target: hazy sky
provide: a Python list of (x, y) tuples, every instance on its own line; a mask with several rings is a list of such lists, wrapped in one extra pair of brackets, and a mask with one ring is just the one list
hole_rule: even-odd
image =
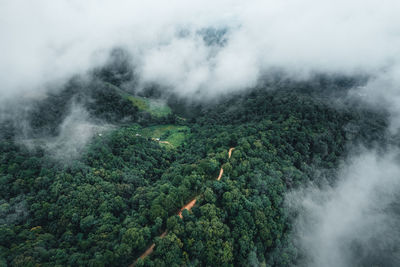
[[(44, 1), (2, 0), (0, 4), (0, 31), (2, 38), (0, 45), (1, 56), (0, 67), (0, 97), (22, 94), (35, 95), (46, 82), (62, 80), (75, 73), (80, 73), (103, 62), (111, 47), (121, 46), (130, 51), (141, 83), (156, 82), (162, 84), (179, 93), (189, 95), (198, 94), (204, 96), (217, 92), (227, 92), (255, 85), (260, 76), (271, 68), (279, 68), (296, 77), (306, 77), (310, 72), (347, 73), (365, 73), (377, 76), (394, 72), (399, 69), (400, 45), (400, 2), (395, 0), (380, 1), (362, 0), (309, 0), (217, 1), (213, 0), (191, 1), (176, 0), (168, 1), (89, 0), (85, 1), (72, 0)], [(201, 29), (210, 28), (227, 29), (225, 46), (207, 46), (198, 33)]]

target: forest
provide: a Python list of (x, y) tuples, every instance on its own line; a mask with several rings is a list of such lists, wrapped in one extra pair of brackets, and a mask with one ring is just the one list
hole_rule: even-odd
[[(292, 220), (297, 214), (291, 214), (285, 207), (284, 199), (285, 193), (307, 183), (333, 182), (336, 176), (336, 168), (347, 152), (349, 143), (368, 146), (378, 142), (382, 147), (390, 141), (384, 137), (388, 122), (387, 114), (358, 105), (342, 97), (344, 92), (358, 81), (341, 77), (315, 77), (313, 81), (297, 82), (286, 80), (269, 82), (247, 91), (219, 98), (213, 103), (192, 102), (172, 94), (165, 95), (152, 85), (141, 92), (128, 91), (123, 83), (132, 78), (127, 66), (120, 62), (92, 72), (91, 79), (73, 78), (61, 90), (35, 102), (27, 118), (33, 145), (26, 146), (19, 134), (20, 129), (11, 121), (2, 121), (0, 132), (0, 266), (292, 266), (301, 257), (291, 239)], [(65, 160), (54, 158), (43, 145), (41, 140), (60, 134), (60, 125), (67, 116), (72, 102), (81, 104), (87, 111), (92, 121), (114, 125), (111, 129), (94, 135), (78, 157)], [(191, 210), (183, 210), (181, 218), (177, 212), (194, 197), (197, 201)], [(139, 258), (153, 243), (155, 248), (148, 256)], [(221, 166), (223, 170), (222, 179), (217, 179)], [(230, 158), (227, 151), (234, 147)]]

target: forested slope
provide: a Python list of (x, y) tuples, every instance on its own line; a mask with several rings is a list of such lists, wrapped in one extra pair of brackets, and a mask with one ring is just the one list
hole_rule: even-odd
[[(320, 94), (305, 90), (260, 88), (244, 94), (223, 98), (213, 105), (198, 104), (195, 115), (181, 112), (160, 118), (139, 110), (118, 90), (99, 81), (97, 89), (68, 95), (70, 99), (83, 102), (94, 119), (116, 124), (115, 129), (93, 139), (79, 158), (67, 163), (51, 158), (40, 146), (29, 149), (14, 141), (12, 131), (7, 127), (8, 134), (2, 137), (0, 148), (0, 265), (23, 266), (80, 266), (126, 266), (134, 262), (151, 243), (155, 242), (154, 252), (143, 260), (137, 261), (137, 266), (246, 266), (263, 262), (271, 266), (287, 266), (296, 261), (296, 251), (288, 237), (292, 223), (283, 203), (285, 192), (311, 180), (335, 177), (335, 168), (346, 152), (348, 141), (364, 143), (382, 142), (387, 122), (383, 115), (356, 107), (335, 108)], [(54, 104), (56, 100), (67, 101), (59, 95), (48, 99), (40, 104), (32, 123), (36, 133), (56, 134), (60, 118), (50, 112), (44, 118), (45, 105), (63, 109), (65, 104)], [(177, 125), (181, 129), (178, 146), (166, 146), (140, 133), (144, 126)], [(195, 196), (200, 196), (190, 212), (184, 210), (182, 220), (177, 214), (180, 208)], [(222, 180), (216, 181), (221, 165), (225, 171)], [(170, 100), (171, 109), (176, 112), (182, 108), (171, 104), (180, 102)], [(230, 147), (236, 147), (229, 160), (227, 151)], [(163, 239), (158, 236), (165, 230), (169, 231)], [(111, 78), (106, 82), (113, 82), (112, 72), (106, 72)], [(161, 139), (168, 137), (172, 132), (165, 132)], [(92, 101), (86, 101), (87, 93)]]

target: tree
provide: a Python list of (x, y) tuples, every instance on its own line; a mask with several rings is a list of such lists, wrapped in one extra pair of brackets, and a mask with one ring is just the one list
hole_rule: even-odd
[(139, 228), (135, 227), (131, 227), (133, 228), (130, 228), (125, 232), (123, 236), (122, 241), (130, 247), (135, 251), (143, 251), (148, 243), (150, 236), (150, 229), (147, 227)]

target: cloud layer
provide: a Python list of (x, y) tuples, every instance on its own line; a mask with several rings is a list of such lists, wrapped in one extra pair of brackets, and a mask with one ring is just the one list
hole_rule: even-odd
[(296, 224), (296, 230), (299, 249), (307, 256), (303, 266), (335, 266), (339, 267), (356, 266), (398, 266), (400, 262), (400, 232), (398, 226), (400, 222), (400, 213), (397, 207), (399, 203), (400, 189), (400, 170), (398, 153), (391, 152), (384, 156), (370, 151), (351, 158), (347, 165), (342, 167), (337, 184), (333, 187), (328, 187), (322, 190), (312, 187), (292, 193), (288, 198), (293, 208), (300, 211)]
[[(276, 70), (282, 71), (294, 79), (305, 79), (314, 73), (357, 75), (362, 74), (370, 76), (370, 82), (363, 87), (354, 89), (354, 95), (367, 103), (388, 108), (392, 116), (392, 129), (396, 131), (400, 122), (400, 63), (400, 2), (396, 0), (309, 0), (201, 1), (173, 0), (169, 1), (91, 0), (35, 0), (0, 1), (0, 52), (0, 111), (14, 98), (40, 97), (55, 84), (60, 84), (73, 75), (83, 73), (105, 62), (110, 51), (115, 47), (121, 47), (130, 52), (138, 87), (155, 83), (184, 97), (199, 97), (205, 99), (255, 86), (264, 75)], [(324, 190), (311, 189), (306, 192), (297, 193), (296, 198), (302, 200), (297, 208), (301, 211), (298, 223), (299, 243), (315, 266), (353, 266), (357, 264), (355, 255), (373, 253), (372, 249), (384, 251), (400, 240), (392, 224), (397, 222), (388, 210), (399, 189), (398, 179), (400, 171), (398, 162), (392, 154), (381, 159), (374, 153), (368, 152), (354, 159), (342, 172), (341, 179), (335, 187)], [(99, 128), (90, 122), (85, 110), (76, 107), (61, 125), (61, 133), (49, 147), (56, 153), (70, 147), (73, 155)], [(0, 118), (10, 115), (0, 113)]]
[[(48, 83), (61, 81), (76, 73), (81, 73), (103, 62), (111, 48), (119, 46), (131, 52), (136, 72), (141, 83), (158, 83), (180, 94), (190, 96), (196, 95), (207, 96), (244, 89), (255, 85), (262, 75), (272, 69), (280, 69), (297, 78), (303, 78), (314, 72), (354, 74), (365, 73), (376, 76), (397, 67), (400, 55), (400, 20), (397, 12), (400, 8), (400, 3), (394, 0), (380, 1), (367, 0), (337, 1), (293, 0), (275, 1), (190, 1), (176, 0), (165, 2), (160, 1), (94, 0), (85, 1), (69, 0), (53, 1), (39, 0), (35, 2), (17, 0), (0, 2), (0, 32), (3, 37), (0, 47), (3, 55), (0, 64), (0, 98), (23, 95), (38, 95)], [(204, 42), (204, 29), (224, 30), (225, 43)]]

